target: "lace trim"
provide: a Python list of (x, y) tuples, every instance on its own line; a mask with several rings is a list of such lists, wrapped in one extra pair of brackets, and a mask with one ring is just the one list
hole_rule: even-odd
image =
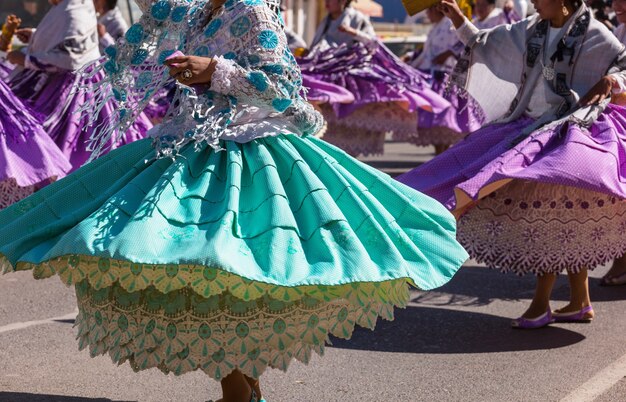
[(211, 85), (210, 90), (216, 92), (224, 94), (230, 93), (231, 89), (231, 78), (237, 75), (238, 71), (235, 66), (235, 62), (224, 58), (220, 56), (213, 58), (216, 62), (215, 70), (212, 77)]
[(329, 105), (321, 105), (321, 109), (324, 117), (327, 122), (343, 126), (349, 131), (351, 137), (355, 129), (365, 130), (373, 132), (378, 132), (383, 135), (388, 132), (392, 132), (395, 138), (397, 135), (406, 137), (417, 134), (417, 112), (408, 112), (394, 102), (385, 102), (366, 105), (361, 107), (346, 117), (338, 118), (332, 109)]
[(34, 193), (36, 189), (36, 185), (25, 186), (23, 187), (18, 184), (15, 178), (8, 178), (0, 182), (0, 210), (1, 210), (25, 198)]
[[(22, 262), (17, 263), (16, 270), (33, 270), (33, 276), (37, 279), (47, 278), (57, 274), (66, 285), (74, 285), (85, 281), (97, 291), (118, 284), (121, 289), (130, 292), (142, 291), (152, 287), (165, 294), (187, 288), (191, 289), (198, 295), (206, 298), (227, 292), (245, 301), (253, 301), (267, 296), (284, 301), (295, 301), (307, 297), (319, 300), (345, 299), (356, 305), (362, 305), (369, 302), (390, 303), (401, 306), (403, 297), (398, 298), (398, 284), (414, 283), (409, 278), (397, 279), (381, 282), (356, 282), (332, 286), (324, 285), (313, 285), (293, 287), (281, 286), (247, 279), (220, 269), (197, 265), (155, 264), (142, 264), (102, 257), (79, 255), (68, 255), (37, 264)], [(0, 269), (6, 273), (13, 271), (12, 265), (3, 255), (0, 259)]]
[(482, 200), (459, 220), (457, 238), (473, 259), (506, 272), (514, 272), (520, 275), (528, 273), (538, 274), (559, 273), (565, 270), (577, 272), (584, 268), (592, 269), (626, 253), (626, 201), (617, 199), (613, 196), (571, 187), (538, 183), (524, 183), (514, 182)]
[(418, 146), (441, 145), (454, 145), (463, 139), (468, 134), (464, 133), (459, 133), (447, 127), (434, 127), (432, 128), (418, 128), (417, 131), (409, 135), (397, 135), (395, 132), (393, 137), (394, 141), (408, 142)]
[(362, 129), (357, 129), (329, 122), (325, 133), (323, 139), (327, 142), (338, 147), (348, 154), (354, 157), (360, 156), (379, 155), (384, 154), (385, 133), (380, 131), (373, 131)]
[[(370, 301), (356, 306), (346, 299), (333, 299), (326, 301), (310, 298), (287, 302), (268, 297), (249, 302), (243, 301), (228, 293), (208, 298), (200, 297), (188, 288), (165, 295), (152, 288), (140, 292), (128, 293), (118, 286), (96, 290), (90, 287), (86, 280), (76, 285), (79, 312), (76, 322), (80, 350), (89, 347), (92, 357), (108, 353), (114, 362), (120, 364), (128, 361), (135, 371), (157, 367), (165, 373), (172, 372), (177, 375), (200, 369), (218, 381), (236, 369), (251, 377), (258, 378), (268, 366), (286, 371), (293, 358), (308, 364), (312, 351), (322, 355), (329, 333), (341, 338), (350, 338), (356, 324), (373, 330), (379, 315), (388, 320), (393, 320), (393, 304)], [(391, 290), (402, 306), (406, 305), (409, 295), (405, 280), (397, 280)]]

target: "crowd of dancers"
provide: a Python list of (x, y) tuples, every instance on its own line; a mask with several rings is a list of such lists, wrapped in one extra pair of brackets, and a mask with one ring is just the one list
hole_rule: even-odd
[[(614, 261), (602, 284), (626, 284), (626, 111), (623, 107), (626, 90), (626, 0), (612, 0), (617, 27), (578, 0), (533, 0), (535, 14), (527, 17), (529, 5), (523, 1), (509, 2), (499, 9), (494, 0), (476, 0), (472, 21), (454, 0), (443, 0), (426, 11), (432, 27), (422, 51), (399, 58), (378, 41), (369, 19), (350, 6), (350, 0), (326, 0), (327, 12), (310, 45), (283, 26), (281, 2), (273, 0), (136, 0), (144, 15), (129, 28), (113, 0), (50, 0), (51, 7), (36, 28), (25, 27), (17, 14), (5, 18), (0, 45), (6, 56), (0, 67), (0, 270), (33, 270), (36, 279), (57, 275), (76, 290), (79, 313), (76, 322), (80, 346), (95, 356), (108, 353), (115, 363), (129, 362), (135, 370), (155, 368), (178, 375), (198, 369), (221, 382), (225, 401), (263, 400), (258, 378), (268, 366), (286, 370), (293, 358), (308, 363), (312, 352), (322, 354), (329, 334), (349, 339), (356, 324), (373, 330), (378, 316), (388, 319), (409, 301), (409, 284), (425, 291), (446, 284), (469, 256), (495, 269), (538, 277), (536, 291), (528, 309), (511, 323), (514, 328), (537, 329), (555, 322), (591, 322), (594, 318), (587, 271)], [(380, 153), (389, 134), (394, 140), (435, 146), (437, 156), (394, 180), (352, 157)], [(558, 273), (569, 275), (570, 303), (553, 311), (549, 299)], [(27, 46), (12, 51), (14, 35)]]

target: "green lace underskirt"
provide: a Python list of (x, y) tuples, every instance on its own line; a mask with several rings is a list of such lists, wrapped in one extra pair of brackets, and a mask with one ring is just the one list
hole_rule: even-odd
[(178, 374), (198, 369), (219, 380), (235, 369), (257, 378), (267, 366), (286, 369), (293, 357), (307, 363), (312, 352), (322, 353), (329, 334), (349, 339), (355, 324), (373, 329), (378, 317), (393, 319), (393, 307), (404, 307), (409, 299), (408, 284), (427, 290), (445, 285), (468, 256), (456, 240), (455, 220), (443, 206), (316, 138), (285, 135), (244, 143), (222, 142), (223, 150), (185, 148), (179, 158), (155, 160), (150, 140), (141, 140), (116, 150), (0, 213), (0, 264), (4, 271), (32, 269), (37, 279), (57, 275), (67, 284), (76, 286), (79, 309), (77, 320), (81, 348), (89, 347), (92, 355), (108, 353), (117, 364), (127, 361), (137, 370), (155, 367)]

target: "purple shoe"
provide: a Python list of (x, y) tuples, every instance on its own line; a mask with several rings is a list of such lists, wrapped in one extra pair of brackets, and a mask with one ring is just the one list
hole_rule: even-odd
[(512, 328), (519, 329), (536, 329), (544, 327), (555, 321), (552, 319), (552, 313), (549, 308), (544, 314), (538, 317), (533, 319), (529, 319), (522, 317), (520, 317), (512, 321), (511, 324)]
[(556, 312), (552, 313), (555, 322), (585, 323), (590, 323), (593, 319), (593, 317), (584, 317), (589, 313), (593, 312), (593, 306), (589, 305), (578, 311), (569, 313), (560, 313)]

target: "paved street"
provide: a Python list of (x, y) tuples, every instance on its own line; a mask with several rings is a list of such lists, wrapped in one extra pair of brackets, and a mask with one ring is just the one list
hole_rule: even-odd
[[(595, 270), (590, 286), (597, 318), (592, 324), (561, 324), (534, 331), (516, 331), (509, 327), (509, 319), (522, 313), (533, 293), (534, 278), (500, 274), (469, 262), (449, 284), (435, 292), (414, 292), (408, 309), (397, 311), (394, 322), (379, 321), (376, 331), (357, 329), (351, 341), (334, 340), (323, 358), (315, 357), (308, 367), (295, 362), (287, 373), (269, 369), (262, 379), (267, 401), (595, 401), (626, 401), (626, 288), (600, 288), (597, 281), (608, 267)], [(73, 291), (55, 278), (44, 281), (34, 281), (29, 272), (0, 276), (0, 401), (205, 401), (220, 396), (219, 385), (200, 372), (178, 377), (166, 376), (155, 370), (135, 374), (128, 365), (116, 368), (107, 357), (89, 358), (88, 352), (78, 352), (72, 326), (75, 307)], [(431, 150), (403, 144), (389, 144), (385, 156), (365, 159), (372, 165), (394, 175), (432, 157)], [(554, 307), (564, 304), (568, 297), (566, 279), (561, 277), (556, 286)]]

